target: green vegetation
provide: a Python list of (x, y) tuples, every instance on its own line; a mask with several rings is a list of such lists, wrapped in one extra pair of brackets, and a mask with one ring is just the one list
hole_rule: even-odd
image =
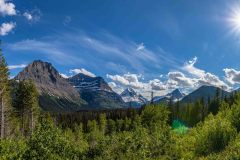
[(229, 97), (222, 98), (217, 92), (214, 99), (206, 101), (202, 98), (194, 103), (182, 104), (171, 102), (167, 105), (160, 104), (156, 105), (152, 104), (145, 106), (140, 109), (129, 109), (98, 111), (86, 111), (77, 113), (49, 113), (41, 111), (38, 104), (38, 94), (35, 86), (33, 82), (29, 81), (11, 82), (11, 86), (8, 77), (8, 71), (6, 63), (2, 54), (0, 53), (0, 89), (1, 114), (0, 125), (1, 129), (0, 152), (0, 159), (6, 160), (17, 159), (76, 159), (116, 160), (129, 159), (196, 159), (240, 159), (240, 93), (233, 94)]

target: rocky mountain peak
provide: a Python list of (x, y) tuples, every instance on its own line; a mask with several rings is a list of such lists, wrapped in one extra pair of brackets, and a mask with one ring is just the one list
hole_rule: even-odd
[(141, 94), (137, 94), (137, 92), (132, 88), (129, 87), (125, 89), (120, 95), (125, 102), (134, 102), (139, 104), (143, 104), (147, 103), (147, 99), (142, 96)]
[(128, 96), (132, 97), (137, 96), (137, 93), (134, 91), (135, 90), (129, 87), (125, 89), (121, 94), (122, 98), (124, 96)]
[(40, 94), (46, 94), (57, 97), (63, 97), (67, 99), (79, 99), (79, 93), (68, 83), (66, 79), (62, 78), (62, 77), (57, 70), (53, 67), (51, 63), (40, 61), (42, 60), (36, 60), (31, 63), (20, 72), (14, 79), (17, 80), (21, 81), (26, 79), (34, 81), (37, 88)]
[(181, 100), (179, 99), (183, 98), (184, 95), (183, 95), (179, 89), (176, 89), (171, 92), (172, 93), (167, 94), (167, 97), (172, 98), (174, 100)]

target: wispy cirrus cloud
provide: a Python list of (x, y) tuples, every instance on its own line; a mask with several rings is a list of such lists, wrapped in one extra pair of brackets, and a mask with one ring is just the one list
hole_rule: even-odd
[[(136, 50), (139, 45), (133, 41), (122, 39), (108, 33), (101, 33), (91, 36), (85, 33), (75, 31), (77, 33), (71, 33), (59, 34), (48, 37), (44, 37), (38, 40), (34, 39), (28, 39), (17, 42), (12, 44), (8, 44), (7, 47), (9, 50), (16, 51), (27, 51), (32, 54), (40, 54), (46, 58), (52, 61), (63, 61), (67, 64), (87, 64), (98, 69), (98, 65), (102, 65), (110, 70), (115, 70), (115, 72), (123, 71), (127, 69), (132, 72), (139, 72), (137, 73), (149, 72), (152, 70), (157, 70), (165, 65), (173, 65), (173, 63), (176, 67), (179, 63), (169, 56), (165, 51), (156, 46), (156, 50), (151, 50), (145, 47), (145, 48), (140, 50)], [(122, 69), (118, 69), (117, 66), (121, 66)]]
[(144, 43), (140, 43), (137, 47), (136, 50), (138, 51), (146, 49), (145, 48), (145, 47)]
[(52, 40), (51, 42), (47, 40), (46, 41), (42, 40), (37, 40), (31, 39), (33, 40), (28, 39), (26, 40), (20, 41), (13, 44), (8, 44), (6, 45), (7, 49), (14, 51), (26, 51), (30, 53), (28, 54), (35, 54), (36, 56), (37, 57), (42, 55), (42, 56), (46, 57), (51, 60), (58, 63), (62, 63), (62, 61), (66, 62), (67, 63), (80, 62), (81, 60), (81, 59), (68, 53), (66, 48), (62, 48), (61, 45), (64, 45), (62, 41), (60, 44), (60, 42)]
[(10, 65), (9, 64), (8, 69), (12, 70), (15, 69), (21, 69), (26, 67), (28, 65), (24, 64), (20, 64), (16, 65)]
[(205, 71), (195, 67), (196, 66), (194, 66), (197, 61), (197, 57), (194, 57), (194, 58), (190, 60), (187, 62), (185, 62), (184, 66), (182, 68), (183, 70), (191, 74), (192, 75), (196, 76), (197, 77), (203, 77), (205, 73)]

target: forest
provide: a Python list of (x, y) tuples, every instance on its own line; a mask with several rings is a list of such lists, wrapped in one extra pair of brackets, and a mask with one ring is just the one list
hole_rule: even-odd
[(105, 110), (99, 111), (81, 111), (73, 113), (50, 113), (42, 111), (38, 104), (38, 92), (33, 82), (29, 81), (16, 81), (9, 80), (9, 71), (5, 60), (3, 54), (0, 54), (0, 106), (1, 112), (0, 127), (0, 159), (44, 159), (103, 159), (107, 160), (114, 159), (201, 159), (240, 159), (240, 94), (236, 92), (229, 97), (222, 97), (218, 90), (215, 97), (206, 101), (201, 99), (193, 103), (181, 104), (177, 102), (175, 104), (171, 101), (167, 104), (150, 104), (143, 106), (139, 109), (130, 108), (126, 109)]

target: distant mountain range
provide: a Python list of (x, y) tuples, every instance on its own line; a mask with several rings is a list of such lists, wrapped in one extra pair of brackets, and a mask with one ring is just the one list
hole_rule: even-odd
[[(67, 79), (63, 78), (55, 68), (49, 63), (38, 60), (33, 62), (23, 69), (13, 80), (17, 80), (19, 81), (27, 79), (31, 80), (35, 83), (39, 93), (40, 93), (39, 103), (43, 110), (47, 111), (58, 112), (69, 112), (82, 110), (89, 109), (111, 109), (118, 108), (135, 107), (139, 107), (150, 102), (140, 94), (136, 93), (133, 88), (128, 88), (123, 91), (120, 95), (113, 91), (106, 81), (101, 77), (93, 77), (80, 73), (74, 76)], [(183, 94), (178, 88), (169, 93), (163, 96), (157, 96), (152, 99), (153, 103), (167, 103), (171, 100), (174, 102), (180, 101), (181, 103), (185, 103), (194, 102), (199, 99), (204, 98), (204, 100), (211, 99), (216, 95), (217, 89), (221, 97), (230, 96), (230, 92), (225, 91), (219, 88), (212, 86), (202, 86), (191, 93), (187, 95)]]
[(129, 87), (130, 88), (125, 89), (120, 95), (124, 101), (126, 104), (127, 102), (127, 106), (130, 107), (140, 107), (145, 104), (148, 103), (148, 100), (140, 94), (138, 94), (133, 90), (135, 89), (133, 89)]
[(183, 93), (181, 93), (179, 89), (177, 89), (173, 90), (170, 94), (169, 92), (168, 94), (164, 96), (160, 96), (154, 97), (152, 101), (156, 104), (157, 103), (166, 103), (170, 101), (170, 100), (174, 102), (179, 101), (185, 96)]

